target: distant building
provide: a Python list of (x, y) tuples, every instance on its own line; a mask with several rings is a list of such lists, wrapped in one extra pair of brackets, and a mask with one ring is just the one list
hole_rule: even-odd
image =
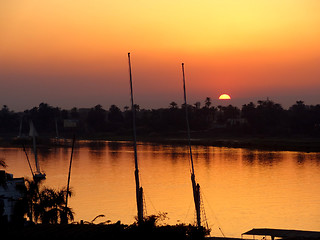
[(78, 122), (78, 120), (70, 119), (65, 119), (64, 122), (64, 128), (76, 128), (78, 125), (79, 120)]
[(9, 222), (13, 221), (14, 210), (16, 202), (19, 200), (24, 196), (22, 194), (18, 189), (20, 185), (21, 187), (25, 185), (24, 178), (13, 178), (13, 174), (7, 173), (3, 170), (0, 170), (0, 217), (6, 221)]
[(227, 125), (230, 126), (243, 126), (248, 124), (247, 120), (244, 118), (231, 118), (227, 119)]

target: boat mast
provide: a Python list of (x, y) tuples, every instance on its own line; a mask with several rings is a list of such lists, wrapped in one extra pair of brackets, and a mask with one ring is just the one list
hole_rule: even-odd
[(128, 53), (129, 68), (130, 80), (131, 100), (132, 121), (133, 126), (133, 130), (134, 144), (133, 143), (134, 149), (135, 171), (136, 192), (137, 211), (138, 215), (138, 223), (141, 223), (143, 220), (143, 189), (141, 186), (140, 188), (139, 173), (138, 165), (137, 152), (136, 133), (136, 129), (135, 118), (136, 118), (135, 113), (135, 109), (133, 95), (132, 79), (131, 62), (130, 57), (130, 53)]
[(193, 191), (193, 194), (195, 206), (197, 221), (197, 226), (200, 227), (201, 227), (201, 223), (200, 200), (200, 186), (197, 182), (196, 184), (194, 169), (194, 166), (193, 161), (191, 144), (190, 131), (188, 115), (188, 109), (186, 93), (185, 79), (184, 64), (185, 63), (182, 63), (183, 83), (185, 112), (186, 117), (186, 121), (188, 138), (189, 149), (191, 166), (191, 179)]
[(69, 167), (68, 176), (67, 185), (66, 196), (65, 203), (65, 207), (62, 220), (61, 221), (62, 223), (67, 224), (68, 224), (68, 199), (69, 195), (71, 196), (69, 189), (70, 185), (71, 171), (73, 156), (75, 141), (75, 135), (73, 135), (72, 147), (70, 160)]
[(19, 133), (18, 138), (22, 137), (22, 128), (23, 116), (21, 116), (20, 121)]
[(55, 118), (55, 124), (56, 134), (56, 138), (59, 139), (59, 135), (57, 122), (57, 118)]

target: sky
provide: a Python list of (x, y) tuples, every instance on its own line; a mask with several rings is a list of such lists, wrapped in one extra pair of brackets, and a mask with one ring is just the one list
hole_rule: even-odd
[(292, 105), (299, 99), (308, 104), (320, 104), (320, 0), (314, 0), (186, 0), (182, 1), (174, 0), (122, 0), (116, 1), (98, 0), (0, 0), (0, 105), (6, 105), (12, 110), (18, 111), (32, 108), (43, 102), (53, 106), (68, 109), (75, 107), (93, 107), (99, 103), (107, 110), (113, 103), (121, 108), (130, 104), (130, 91), (127, 53), (131, 53), (134, 95), (135, 102), (142, 108), (153, 108), (168, 107), (170, 102), (175, 101), (180, 105), (183, 101), (183, 95), (181, 63), (185, 63), (185, 68), (188, 103), (192, 104), (198, 101), (204, 105), (205, 97), (210, 97), (214, 105), (223, 104), (217, 98), (223, 93), (229, 94), (232, 99), (229, 103), (240, 106), (251, 101), (270, 99), (287, 107)]

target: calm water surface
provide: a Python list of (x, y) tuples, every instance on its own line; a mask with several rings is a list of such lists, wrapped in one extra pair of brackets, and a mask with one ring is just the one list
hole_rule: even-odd
[[(203, 201), (209, 226), (213, 230), (211, 235), (222, 236), (219, 227), (226, 236), (240, 237), (241, 233), (254, 228), (278, 228), (312, 230), (320, 230), (320, 153), (276, 152), (214, 147), (193, 146), (196, 178), (201, 187)], [(100, 221), (110, 220), (114, 222), (120, 220), (124, 223), (132, 223), (136, 214), (134, 168), (133, 150), (131, 144), (127, 142), (82, 142), (82, 146), (75, 149), (71, 180), (71, 185), (75, 194), (70, 200), (70, 205), (76, 213), (75, 221), (83, 220), (90, 221), (99, 214), (106, 215)], [(157, 145), (141, 143), (138, 146), (138, 154), (141, 182), (144, 189), (147, 214), (155, 214), (159, 212), (167, 212), (168, 219), (164, 222), (170, 224), (194, 222), (194, 209), (190, 176), (188, 149), (182, 146)], [(40, 166), (47, 174), (46, 186), (61, 188), (66, 185), (71, 148), (53, 148), (44, 150), (39, 149)], [(0, 148), (0, 157), (4, 157), (8, 166), (6, 171), (13, 173), (15, 177), (31, 177), (25, 155), (21, 149), (11, 148)], [(31, 159), (32, 153), (27, 151)]]

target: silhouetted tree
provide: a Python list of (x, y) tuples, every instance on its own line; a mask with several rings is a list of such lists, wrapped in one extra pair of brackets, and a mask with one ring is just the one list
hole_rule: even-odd
[(231, 105), (226, 106), (222, 106), (220, 104), (217, 108), (219, 109), (217, 119), (218, 123), (223, 124), (225, 124), (226, 123), (228, 119), (235, 119), (240, 117), (240, 109)]
[(42, 135), (47, 134), (51, 132), (55, 132), (55, 120), (57, 119), (59, 123), (60, 128), (62, 124), (61, 116), (59, 107), (54, 108), (49, 105), (46, 103), (41, 103), (40, 102), (39, 107), (35, 107), (30, 110), (25, 110), (25, 115), (27, 116), (27, 120), (32, 120), (39, 134), (40, 131)]
[(319, 105), (313, 106), (309, 106), (305, 105), (303, 101), (297, 101), (296, 104), (292, 105), (289, 109), (289, 121), (290, 127), (292, 132), (300, 134), (310, 134), (314, 135), (319, 130), (320, 116), (320, 110)]
[(9, 110), (10, 109), (6, 106), (8, 105), (3, 105), (2, 109), (0, 111), (0, 132), (2, 133), (6, 133), (15, 132), (16, 134), (18, 133), (19, 125), (19, 116), (15, 113)]
[[(74, 214), (71, 208), (67, 207), (67, 210), (65, 207), (66, 200), (66, 196), (67, 192), (66, 189), (59, 190), (55, 190), (51, 188), (46, 188), (40, 192), (40, 201), (38, 205), (35, 205), (38, 207), (37, 212), (38, 216), (42, 223), (48, 223), (55, 224), (60, 223), (64, 221), (64, 217), (66, 217), (70, 220), (73, 221), (74, 217)], [(69, 191), (68, 193), (70, 197), (71, 196), (71, 192)]]
[(281, 127), (285, 127), (283, 125), (286, 119), (285, 118), (285, 114), (283, 109), (281, 105), (270, 100), (263, 101), (259, 100), (261, 101), (258, 101), (258, 106), (256, 107), (257, 115), (257, 129), (260, 133), (264, 133), (273, 134), (280, 131)]
[(200, 109), (201, 102), (200, 104), (200, 102), (196, 102), (194, 105), (196, 109)]
[(69, 113), (67, 110), (61, 110), (60, 115), (61, 119), (69, 119), (70, 118)]
[(242, 106), (241, 113), (241, 117), (246, 119), (248, 123), (247, 129), (252, 132), (255, 132), (258, 124), (257, 112), (255, 104), (252, 102), (248, 103), (250, 104), (245, 104)]
[[(241, 111), (233, 105), (212, 107), (211, 99), (207, 97), (204, 105), (201, 109), (199, 101), (192, 105), (188, 105), (188, 111), (190, 126), (192, 130), (207, 130), (214, 126), (215, 120), (222, 125), (226, 124), (228, 120), (241, 117), (247, 119), (248, 124), (245, 129), (247, 134), (264, 134), (273, 135), (294, 134), (314, 136), (320, 135), (320, 105), (307, 105), (302, 101), (298, 101), (287, 110), (283, 109), (281, 105), (269, 100), (260, 100), (255, 104), (251, 102), (243, 105)], [(51, 106), (45, 103), (41, 103), (38, 107), (35, 107), (22, 113), (13, 113), (5, 104), (0, 111), (0, 134), (5, 136), (10, 135), (17, 136), (21, 121), (25, 134), (28, 129), (27, 124), (31, 118), (40, 136), (44, 136), (42, 133), (55, 134), (55, 119), (57, 119), (59, 133), (63, 130), (66, 136), (76, 129), (67, 128), (63, 128), (63, 119), (76, 119), (78, 127), (76, 131), (79, 136), (93, 136), (99, 134), (102, 136), (108, 132), (116, 132), (120, 135), (130, 135), (132, 126), (132, 113), (129, 107), (125, 105), (123, 113), (116, 105), (111, 105), (108, 112), (98, 105), (90, 109), (80, 109), (74, 108), (69, 111)], [(140, 109), (140, 105), (135, 105), (137, 130), (142, 134), (172, 134), (182, 130), (185, 131), (185, 107), (183, 103), (180, 109), (176, 102), (171, 102), (167, 108), (154, 109), (150, 110), (146, 109)], [(239, 127), (233, 125), (232, 131)]]
[(90, 109), (90, 110), (87, 117), (87, 121), (88, 127), (96, 131), (96, 132), (101, 131), (105, 131), (106, 129), (106, 118), (107, 114), (106, 110), (103, 109), (101, 105), (96, 105), (94, 108)]
[(225, 119), (232, 119), (239, 118), (240, 116), (240, 109), (237, 107), (231, 105), (227, 105), (229, 106), (224, 107), (224, 115)]
[(135, 111), (138, 111), (136, 112), (140, 111), (140, 106), (138, 104), (134, 104), (134, 107)]
[(40, 200), (39, 191), (40, 182), (36, 182), (33, 180), (25, 179), (25, 187), (23, 190), (23, 194), (24, 196), (22, 201), (24, 202), (26, 206), (26, 210), (29, 221), (36, 222), (37, 222), (38, 218), (37, 219), (38, 214), (36, 212), (36, 203), (37, 205)]
[(170, 103), (170, 108), (175, 109), (176, 109), (178, 105), (177, 104), (177, 103), (173, 101), (173, 102)]
[(205, 100), (205, 107), (209, 108), (211, 105), (212, 104), (210, 96), (209, 98), (208, 96)]
[(75, 107), (70, 110), (70, 114), (72, 119), (79, 119), (79, 113), (77, 108)]
[(124, 120), (124, 116), (120, 109), (115, 105), (111, 105), (108, 112), (108, 119), (107, 130), (110, 131), (116, 131), (120, 129), (123, 125)]
[[(40, 221), (42, 223), (50, 223), (54, 224), (61, 223), (62, 218), (66, 217), (70, 220), (73, 220), (73, 211), (70, 207), (65, 208), (66, 198), (67, 193), (66, 189), (57, 190), (50, 188), (46, 188), (44, 187), (41, 191), (41, 182), (34, 182), (36, 181), (25, 179), (25, 186), (23, 190), (24, 196), (21, 203), (25, 203), (27, 215), (30, 221), (32, 221), (36, 223)], [(69, 196), (72, 197), (72, 192), (69, 190)]]
[(119, 123), (123, 121), (123, 116), (121, 110), (115, 105), (111, 105), (109, 109), (108, 120), (114, 123)]

